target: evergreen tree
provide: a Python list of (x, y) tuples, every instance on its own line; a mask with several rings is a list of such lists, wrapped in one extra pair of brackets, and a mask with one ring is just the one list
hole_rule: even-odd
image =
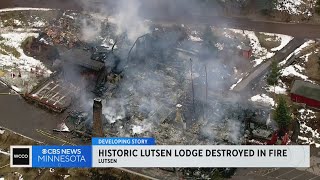
[(316, 2), (315, 11), (319, 16), (320, 14), (320, 0), (317, 0)]
[(220, 170), (214, 170), (212, 174), (210, 175), (210, 179), (213, 180), (223, 180), (224, 179), (220, 172), (218, 171)]
[(277, 122), (280, 129), (284, 129), (286, 130), (290, 124), (291, 120), (291, 116), (290, 113), (289, 108), (284, 98), (282, 97), (280, 97), (279, 100), (278, 105), (275, 110), (274, 114), (274, 118), (276, 122)]
[(276, 0), (256, 0), (255, 3), (257, 10), (262, 11), (260, 12), (264, 15), (269, 15), (278, 4), (278, 1)]
[(207, 26), (206, 27), (204, 31), (202, 39), (203, 39), (205, 44), (208, 48), (209, 49), (212, 51), (217, 51), (217, 47), (215, 46), (216, 40), (217, 42), (217, 37), (214, 35), (212, 30), (210, 26), (209, 25)]
[(271, 65), (271, 71), (268, 76), (267, 79), (267, 83), (270, 85), (274, 86), (278, 84), (278, 80), (280, 75), (280, 70), (276, 61), (273, 61)]

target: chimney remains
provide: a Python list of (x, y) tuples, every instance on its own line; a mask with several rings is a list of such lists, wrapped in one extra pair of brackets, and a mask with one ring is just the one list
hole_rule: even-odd
[(183, 129), (186, 129), (186, 124), (182, 114), (182, 106), (181, 104), (177, 104), (176, 107), (176, 115), (175, 120), (178, 125)]
[(104, 137), (103, 129), (102, 124), (102, 103), (100, 98), (96, 98), (94, 99), (93, 108), (93, 123), (92, 136), (95, 137)]

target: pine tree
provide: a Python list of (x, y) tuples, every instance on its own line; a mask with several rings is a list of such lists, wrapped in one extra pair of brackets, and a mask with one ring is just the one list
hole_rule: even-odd
[(217, 37), (214, 35), (212, 30), (210, 26), (208, 26), (210, 25), (206, 26), (205, 31), (204, 29), (203, 37), (202, 37), (206, 46), (212, 51), (215, 52), (213, 51), (217, 51), (217, 46), (216, 48), (215, 44), (217, 40)]
[(280, 70), (277, 63), (275, 62), (277, 61), (272, 61), (271, 67), (271, 71), (268, 76), (267, 79), (267, 83), (270, 85), (274, 86), (278, 84), (278, 79), (280, 75)]
[(320, 14), (320, 0), (317, 0), (316, 3), (315, 11), (319, 16)]
[(210, 174), (210, 179), (215, 180), (223, 180), (224, 179), (222, 175), (221, 174), (218, 169), (215, 169), (211, 175)]
[(290, 124), (291, 120), (291, 116), (290, 113), (289, 108), (284, 98), (282, 97), (280, 97), (279, 100), (278, 105), (275, 110), (274, 114), (274, 118), (276, 122), (277, 122), (280, 129), (287, 129)]

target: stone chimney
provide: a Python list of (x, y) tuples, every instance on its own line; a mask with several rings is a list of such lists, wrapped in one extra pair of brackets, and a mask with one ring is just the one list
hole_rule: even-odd
[(100, 98), (96, 98), (94, 99), (93, 108), (93, 119), (92, 136), (95, 137), (104, 137), (103, 129), (102, 124), (102, 103)]

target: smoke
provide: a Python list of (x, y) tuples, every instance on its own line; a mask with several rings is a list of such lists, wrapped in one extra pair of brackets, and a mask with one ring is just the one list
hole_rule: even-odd
[[(203, 34), (203, 42), (192, 42), (189, 35), (192, 31), (190, 27), (178, 25), (151, 25), (145, 22), (146, 17), (154, 18), (166, 15), (173, 20), (182, 18), (187, 14), (202, 13), (201, 10), (205, 9), (202, 5), (194, 1), (177, 0), (173, 1), (149, 1), (137, 0), (103, 1), (96, 5), (93, 0), (87, 1), (82, 0), (85, 9), (96, 12), (100, 16), (94, 15), (92, 21), (82, 20), (82, 34), (84, 39), (89, 40), (101, 35), (104, 30), (101, 25), (101, 20), (106, 19), (114, 25), (116, 36), (124, 35), (131, 45), (140, 36), (148, 33), (134, 48), (129, 62), (125, 61), (130, 48), (122, 46), (118, 52), (121, 60), (120, 64), (126, 67), (123, 73), (123, 78), (117, 86), (116, 91), (103, 102), (103, 112), (108, 124), (115, 124), (116, 131), (125, 136), (130, 136), (124, 127), (135, 128), (135, 131), (154, 132), (155, 127), (169, 119), (171, 114), (174, 114), (176, 103), (182, 104), (186, 112), (184, 116), (189, 127), (193, 125), (194, 119), (203, 121), (198, 134), (214, 141), (225, 140), (235, 143), (240, 143), (243, 127), (243, 108), (234, 107), (237, 103), (241, 107), (243, 99), (238, 96), (231, 96), (227, 91), (234, 82), (234, 67), (242, 61), (233, 54), (229, 55), (218, 56), (219, 52), (208, 48), (206, 43), (211, 42), (209, 35), (204, 33), (205, 29), (193, 27), (198, 34)], [(174, 48), (182, 49), (187, 52), (179, 52)], [(191, 81), (195, 86), (191, 93)], [(189, 92), (187, 98), (184, 92)], [(220, 41), (219, 37), (213, 41)], [(224, 42), (228, 45), (233, 42)], [(196, 104), (192, 104), (193, 98)], [(108, 83), (108, 87), (113, 86)]]
[(88, 19), (82, 19), (81, 22), (81, 40), (87, 42), (91, 42), (95, 40), (101, 33), (101, 20), (95, 18), (90, 20)]
[(124, 119), (126, 116), (126, 112), (124, 107), (125, 103), (123, 100), (119, 101), (119, 99), (110, 99), (112, 100), (108, 100), (108, 102), (104, 101), (102, 102), (104, 106), (102, 112), (105, 117), (108, 121), (110, 123), (114, 123), (117, 121)]
[(140, 36), (149, 32), (149, 27), (145, 21), (141, 18), (139, 13), (141, 4), (140, 0), (132, 0), (128, 1), (126, 0), (110, 1), (106, 0), (102, 1), (86, 0), (80, 0), (83, 7), (84, 11), (89, 12), (91, 16), (91, 22), (86, 21), (88, 20), (83, 20), (81, 29), (84, 40), (91, 40), (96, 37), (101, 35), (101, 19), (113, 23), (116, 27), (116, 35), (119, 36), (125, 34), (132, 43)]
[(125, 33), (130, 41), (133, 42), (140, 36), (145, 34), (149, 32), (149, 28), (139, 14), (140, 7), (141, 5), (139, 0), (129, 0), (131, 1), (123, 0), (119, 0), (117, 6), (117, 13), (113, 22), (114, 23), (116, 24), (117, 28), (117, 35), (119, 35)]

